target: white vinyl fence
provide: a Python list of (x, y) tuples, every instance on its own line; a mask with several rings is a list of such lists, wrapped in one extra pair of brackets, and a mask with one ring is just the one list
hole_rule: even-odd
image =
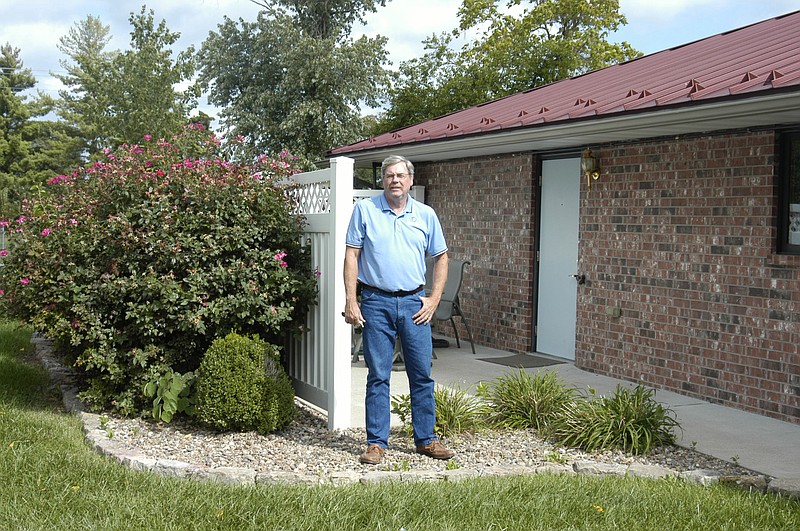
[[(289, 372), (299, 397), (327, 411), (329, 429), (345, 429), (352, 426), (351, 411), (351, 328), (341, 315), (345, 304), (343, 273), (346, 231), (355, 202), (382, 193), (382, 190), (353, 190), (353, 158), (339, 157), (331, 160), (330, 168), (296, 175), (291, 178), (299, 186), (294, 192), (298, 205), (298, 212), (308, 220), (303, 243), (311, 246), (312, 264), (322, 274), (318, 277), (319, 303), (310, 309), (307, 322), (307, 330), (299, 340), (291, 343), (287, 348)], [(417, 200), (424, 203), (424, 187), (413, 187), (410, 194)]]
[(289, 375), (293, 379), (298, 396), (327, 411), (329, 429), (343, 429), (351, 427), (351, 328), (340, 315), (345, 303), (343, 272), (345, 248), (345, 235), (352, 210), (354, 159), (339, 157), (331, 160), (330, 168), (297, 175), (292, 178), (300, 187), (295, 191), (299, 212), (308, 220), (303, 244), (310, 245), (313, 265), (322, 274), (318, 277), (319, 303), (309, 311), (306, 331), (300, 340), (288, 346)]

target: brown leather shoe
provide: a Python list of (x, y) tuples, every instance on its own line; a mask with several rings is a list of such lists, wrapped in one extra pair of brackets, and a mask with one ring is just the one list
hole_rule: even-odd
[(378, 464), (382, 461), (385, 451), (386, 450), (377, 444), (369, 444), (365, 452), (361, 454), (359, 459), (361, 464), (369, 464), (374, 465)]
[(454, 450), (447, 449), (439, 440), (435, 440), (427, 445), (416, 447), (416, 452), (435, 459), (446, 460), (451, 459), (455, 454)]

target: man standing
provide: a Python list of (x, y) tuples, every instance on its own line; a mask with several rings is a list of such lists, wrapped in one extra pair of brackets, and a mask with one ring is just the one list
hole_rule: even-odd
[[(355, 206), (347, 232), (344, 271), (346, 298), (344, 315), (347, 323), (363, 325), (362, 337), (365, 362), (368, 368), (365, 405), (366, 413), (367, 450), (360, 456), (360, 463), (377, 464), (381, 462), (388, 443), (390, 428), (390, 381), (396, 337), (400, 338), (410, 390), (414, 441), (418, 453), (437, 459), (450, 459), (455, 453), (443, 445), (434, 434), (435, 416), (434, 381), (431, 377), (432, 344), (430, 323), (441, 298), (447, 276), (447, 246), (439, 220), (433, 209), (411, 198), (408, 193), (413, 184), (414, 168), (411, 162), (400, 156), (390, 156), (382, 162), (383, 194), (358, 202)], [(425, 295), (426, 253), (434, 258), (433, 284), (429, 296)], [(360, 287), (361, 305), (356, 299)]]

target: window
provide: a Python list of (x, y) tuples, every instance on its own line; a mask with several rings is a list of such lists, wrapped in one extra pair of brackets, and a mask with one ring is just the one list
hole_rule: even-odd
[(782, 134), (781, 150), (780, 195), (780, 203), (778, 225), (778, 251), (789, 254), (800, 254), (800, 131)]

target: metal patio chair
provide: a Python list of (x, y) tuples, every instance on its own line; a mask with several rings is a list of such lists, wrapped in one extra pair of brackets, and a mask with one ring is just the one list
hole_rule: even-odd
[[(467, 332), (473, 354), (476, 354), (472, 333), (470, 328), (460, 306), (459, 294), (466, 266), (471, 264), (468, 261), (449, 258), (448, 263), (448, 276), (440, 303), (434, 315), (436, 321), (450, 321), (454, 331), (457, 347), (460, 348), (460, 340), (454, 317), (459, 317)], [(428, 292), (432, 283), (433, 265), (433, 259), (429, 258), (428, 263), (426, 281), (426, 290)]]

